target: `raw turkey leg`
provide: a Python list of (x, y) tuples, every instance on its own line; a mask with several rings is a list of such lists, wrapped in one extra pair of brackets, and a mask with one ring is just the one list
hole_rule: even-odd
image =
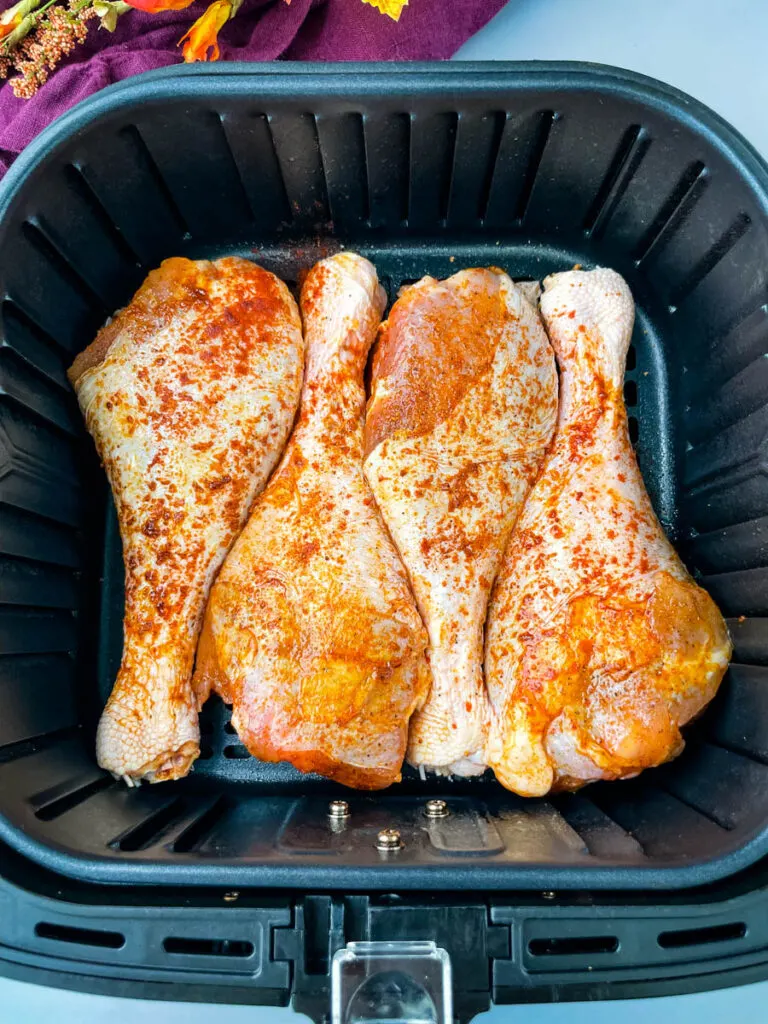
[(190, 682), (197, 638), (209, 586), (250, 507), (280, 455), (294, 417), (301, 384), (303, 345), (299, 313), (289, 291), (276, 277), (244, 259), (227, 258), (212, 263), (173, 258), (151, 273), (133, 299), (77, 358), (68, 374), (112, 486), (119, 522), (125, 566), (124, 649), (119, 673), (97, 731), (98, 764), (128, 781), (175, 779), (186, 774), (199, 752), (198, 711)]
[(401, 563), (381, 521), (362, 471), (364, 394), (363, 371), (386, 299), (370, 262), (346, 252), (317, 264), (305, 282), (300, 295), (307, 347), (307, 365), (299, 418), (283, 459), (223, 567), (212, 590), (200, 644), (195, 684), (203, 700), (211, 686), (233, 705), (232, 720), (243, 743), (262, 761), (290, 761), (301, 771), (316, 771), (351, 786), (375, 790), (399, 779), (410, 715), (421, 704), (429, 680), (424, 654), (426, 639)]
[(425, 707), (412, 718), (407, 758), (418, 768), (469, 776), (483, 771), (488, 710), (482, 675), (482, 637), (489, 593), (510, 531), (539, 468), (556, 423), (557, 385), (553, 354), (535, 310), (516, 285), (501, 271), (475, 269), (460, 272), (442, 283), (427, 277), (403, 292), (382, 329), (373, 366), (372, 394), (367, 414), (365, 471), (380, 509), (407, 568), (430, 639), (429, 655), (433, 682)]
[(486, 759), (504, 786), (526, 796), (544, 795), (552, 788), (573, 789), (591, 780), (627, 777), (674, 757), (684, 746), (679, 729), (713, 698), (732, 652), (723, 619), (709, 595), (694, 583), (666, 538), (650, 504), (629, 439), (622, 390), (625, 362), (635, 310), (626, 283), (614, 271), (557, 273), (546, 280), (540, 308), (561, 369), (561, 405), (555, 440), (510, 541), (492, 598), (487, 626), (486, 681), (494, 712)]

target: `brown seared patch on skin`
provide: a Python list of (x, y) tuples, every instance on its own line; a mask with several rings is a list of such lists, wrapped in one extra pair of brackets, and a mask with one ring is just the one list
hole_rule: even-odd
[[(411, 436), (426, 434), (448, 417), (466, 392), (490, 368), (506, 313), (497, 274), (491, 271), (474, 271), (472, 275), (460, 276), (440, 283), (426, 277), (422, 283), (406, 290), (394, 306), (387, 322), (382, 325), (372, 367), (372, 397), (366, 422), (364, 451), (366, 456), (384, 440), (399, 431)], [(386, 393), (377, 395), (374, 390), (378, 381), (386, 381)]]
[(119, 311), (110, 323), (104, 326), (99, 332), (96, 338), (87, 348), (77, 355), (72, 365), (66, 372), (71, 385), (76, 388), (81, 376), (88, 370), (104, 361), (110, 348), (122, 330), (119, 320), (123, 311)]

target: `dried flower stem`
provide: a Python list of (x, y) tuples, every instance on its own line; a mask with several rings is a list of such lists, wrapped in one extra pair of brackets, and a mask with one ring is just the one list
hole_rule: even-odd
[[(133, 9), (154, 13), (165, 10), (179, 10), (191, 5), (192, 0), (72, 0), (32, 0), (18, 1), (0, 14), (0, 81), (18, 72), (11, 80), (11, 88), (17, 97), (30, 99), (61, 61), (86, 39), (90, 20), (99, 20), (101, 27), (113, 32), (119, 17)], [(238, 12), (243, 0), (214, 0), (180, 40), (185, 61), (219, 59), (218, 33)], [(363, 0), (396, 20), (409, 0)]]
[[(28, 29), (23, 39), (16, 45), (11, 55), (15, 68), (20, 74), (11, 80), (11, 88), (17, 97), (30, 98), (48, 78), (50, 74), (65, 56), (72, 52), (77, 45), (85, 40), (88, 31), (86, 6), (90, 9), (91, 0), (71, 0), (68, 9), (58, 4), (56, 0), (49, 0), (27, 17), (34, 19), (34, 34)], [(43, 21), (43, 15), (48, 12), (48, 16)]]

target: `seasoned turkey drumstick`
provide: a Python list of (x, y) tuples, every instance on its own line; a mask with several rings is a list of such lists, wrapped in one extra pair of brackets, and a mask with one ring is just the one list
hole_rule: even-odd
[(402, 566), (378, 514), (362, 470), (364, 393), (362, 372), (386, 301), (371, 263), (350, 252), (324, 260), (312, 269), (302, 288), (301, 301), (307, 347), (307, 365), (298, 420), (286, 453), (220, 572), (211, 593), (199, 649), (195, 684), (202, 701), (212, 686), (233, 708), (232, 720), (241, 740), (254, 755), (266, 761), (290, 761), (302, 771), (315, 771), (357, 788), (380, 789), (399, 778), (410, 716), (423, 699), (429, 677), (424, 655), (426, 637)]
[(432, 687), (424, 708), (412, 718), (407, 759), (421, 769), (469, 776), (483, 771), (488, 710), (482, 672), (483, 627), (490, 590), (508, 536), (541, 463), (557, 417), (557, 384), (553, 353), (534, 308), (516, 285), (501, 271), (472, 268), (441, 282), (428, 277), (403, 291), (382, 330), (375, 357), (366, 426), (366, 476), (407, 569), (429, 635)]
[(626, 355), (632, 332), (634, 308), (629, 289), (618, 273), (602, 270), (556, 274), (546, 280), (540, 309), (561, 369), (561, 405), (555, 439), (508, 546), (492, 598), (487, 626), (486, 679), (493, 710), (487, 758), (502, 784), (522, 795), (539, 796), (553, 788), (574, 789), (591, 780), (627, 777), (672, 758), (683, 746), (680, 729), (711, 700), (725, 671), (732, 648), (721, 615), (709, 595), (694, 583), (666, 538), (652, 508), (630, 443), (622, 391)]
[(298, 309), (286, 287), (273, 275), (244, 259), (228, 258), (211, 263), (172, 258), (150, 274), (131, 302), (77, 358), (68, 374), (110, 480), (117, 509), (125, 566), (124, 649), (119, 673), (97, 731), (97, 754), (100, 765), (128, 781), (175, 779), (186, 774), (199, 753), (198, 709), (191, 685), (194, 652), (206, 598), (215, 574), (281, 452), (293, 421), (301, 384), (304, 346)]

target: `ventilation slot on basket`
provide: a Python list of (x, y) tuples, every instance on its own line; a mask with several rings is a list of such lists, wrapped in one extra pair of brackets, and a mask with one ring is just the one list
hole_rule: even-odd
[(76, 736), (78, 732), (77, 726), (69, 726), (13, 743), (0, 745), (0, 764), (32, 755), (48, 747), (53, 746), (63, 740)]
[(181, 235), (186, 239), (191, 237), (188, 225), (178, 206), (168, 185), (138, 128), (134, 125), (126, 125), (120, 132), (120, 136), (134, 146), (137, 161), (147, 176), (154, 184), (157, 192)]
[(75, 164), (71, 164), (63, 170), (68, 185), (88, 209), (105, 235), (110, 241), (122, 259), (129, 265), (140, 268), (142, 264), (140, 256), (132, 249), (129, 243), (119, 228), (113, 221), (96, 192), (87, 179), (83, 169)]
[(688, 216), (703, 193), (707, 180), (707, 173), (704, 163), (697, 161), (689, 166), (663, 206), (635, 251), (635, 262), (637, 267), (673, 235)]
[(488, 116), (493, 117), (493, 130), (488, 160), (478, 204), (478, 217), (481, 222), (486, 218), (492, 193), (493, 182), (501, 148), (505, 125), (509, 115), (502, 111), (497, 111)]
[(181, 798), (177, 798), (153, 813), (137, 826), (110, 841), (109, 846), (118, 849), (123, 852), (136, 852), (153, 844), (167, 826), (185, 811), (185, 803)]
[(51, 821), (59, 817), (75, 807), (85, 802), (92, 796), (106, 789), (115, 784), (115, 780), (110, 776), (102, 776), (79, 788), (50, 802), (38, 807), (35, 811), (35, 816), (41, 821)]
[(693, 929), (662, 932), (658, 937), (658, 945), (666, 949), (673, 949), (725, 941), (730, 941), (744, 938), (746, 934), (746, 926), (743, 922)]
[(628, 428), (630, 440), (633, 446), (637, 444), (639, 437), (639, 426), (638, 419), (634, 416), (628, 416)]
[(650, 139), (640, 125), (631, 125), (623, 135), (607, 173), (584, 223), (585, 234), (597, 237), (601, 235), (612, 214), (633, 178), (650, 144)]
[(625, 405), (629, 408), (637, 406), (638, 400), (638, 394), (636, 381), (630, 380), (626, 380), (624, 387), (624, 395)]
[(213, 754), (212, 738), (213, 728), (213, 723), (209, 717), (201, 715), (199, 720), (200, 734), (201, 734), (200, 745), (199, 761), (211, 760)]
[(729, 253), (748, 230), (751, 224), (751, 220), (747, 214), (741, 213), (711, 248), (699, 261), (691, 272), (678, 287), (672, 298), (672, 305), (676, 307), (690, 294), (713, 269)]
[(4, 299), (0, 305), (0, 330), (13, 351), (46, 377), (70, 394), (71, 390), (67, 381), (64, 368), (65, 349), (59, 342), (40, 327), (15, 301)]
[(619, 948), (619, 939), (614, 936), (581, 936), (579, 937), (562, 937), (540, 938), (530, 940), (528, 946), (529, 953), (533, 956), (571, 956), (613, 953), (617, 952)]
[(89, 309), (97, 311), (100, 316), (110, 315), (112, 311), (108, 310), (102, 299), (91, 287), (74, 269), (66, 257), (59, 250), (40, 224), (32, 219), (24, 223), (22, 227), (22, 234), (39, 255), (49, 263), (60, 278), (64, 281)]
[(637, 355), (635, 345), (630, 345), (628, 350), (626, 364), (626, 369), (629, 373), (637, 368)]
[(447, 222), (456, 154), (458, 115), (454, 112), (428, 114), (422, 117), (411, 115), (410, 120), (411, 155), (409, 173), (408, 221), (411, 227), (430, 229)]
[(407, 114), (394, 114), (384, 119), (375, 121), (369, 118), (364, 121), (366, 162), (368, 173), (369, 207), (371, 226), (392, 223), (394, 217), (403, 225), (407, 227), (409, 207), (409, 180), (411, 157), (411, 120)]
[(19, 352), (4, 346), (0, 356), (0, 375), (3, 387), (3, 394), (48, 424), (72, 437), (80, 438), (82, 425), (70, 392), (65, 391), (58, 382), (52, 383), (47, 376)]
[(558, 118), (558, 114), (553, 111), (544, 111), (541, 116), (534, 140), (528, 166), (518, 200), (515, 218), (520, 224), (524, 221), (533, 192), (537, 176), (554, 123)]
[(200, 846), (202, 840), (210, 835), (216, 825), (218, 825), (230, 809), (231, 805), (230, 801), (224, 797), (219, 797), (190, 824), (185, 828), (171, 846), (174, 853), (186, 853)]
[(229, 745), (225, 747), (223, 751), (225, 758), (234, 760), (243, 759), (248, 759), (251, 755), (245, 746), (241, 744), (236, 745)]
[(458, 113), (445, 114), (445, 121), (447, 137), (445, 149), (443, 153), (443, 172), (441, 178), (441, 189), (439, 201), (439, 216), (442, 223), (446, 224), (448, 219), (456, 159), (456, 147), (458, 135)]
[(315, 117), (315, 127), (319, 144), (319, 152), (327, 194), (330, 215), (335, 227), (342, 230), (353, 229), (368, 220), (370, 215), (363, 119), (361, 112), (351, 112), (330, 117)]
[[(212, 113), (210, 117), (210, 123), (214, 136), (218, 136), (221, 146), (221, 159), (229, 165), (227, 196), (228, 203), (233, 203), (236, 197), (238, 201), (237, 207), (241, 214), (252, 221), (256, 220), (256, 214), (251, 204), (243, 173), (236, 159), (225, 124), (225, 117), (220, 113)], [(233, 185), (237, 196), (233, 196)]]
[(298, 230), (308, 231), (312, 236), (326, 233), (329, 216), (329, 203), (327, 182), (323, 166), (315, 117), (311, 114), (295, 114), (282, 113), (270, 115), (268, 122), (279, 169), (291, 212), (293, 225)]
[(254, 944), (246, 940), (224, 939), (198, 939), (182, 937), (168, 937), (163, 942), (163, 947), (166, 952), (172, 954), (191, 956), (211, 956), (237, 958), (246, 958), (252, 956), (254, 952)]
[(41, 938), (74, 944), (113, 949), (121, 949), (125, 944), (125, 937), (120, 933), (102, 930), (88, 929), (59, 925), (47, 922), (39, 922), (35, 927), (35, 934)]
[(32, 363), (64, 388), (69, 388), (64, 369), (64, 359), (69, 359), (65, 344), (44, 330), (21, 306), (18, 299), (4, 298), (0, 306), (0, 331), (13, 350)]

